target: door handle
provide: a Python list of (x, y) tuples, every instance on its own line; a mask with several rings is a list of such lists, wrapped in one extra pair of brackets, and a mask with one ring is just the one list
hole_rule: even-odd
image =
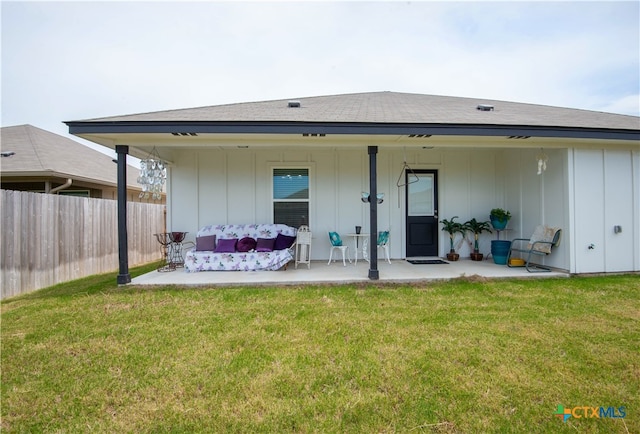
[(434, 216), (437, 220), (438, 216), (438, 210), (435, 210), (434, 212)]

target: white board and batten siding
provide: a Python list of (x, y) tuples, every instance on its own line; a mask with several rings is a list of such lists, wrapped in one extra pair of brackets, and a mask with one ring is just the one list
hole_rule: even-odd
[[(305, 167), (310, 169), (310, 209), (309, 224), (314, 236), (312, 259), (319, 260), (328, 258), (330, 248), (328, 231), (354, 232), (355, 226), (360, 224), (365, 232), (369, 230), (369, 208), (360, 199), (361, 191), (369, 192), (369, 157), (365, 148), (288, 150), (240, 149), (186, 150), (175, 154), (169, 187), (168, 227), (172, 230), (189, 232), (188, 239), (193, 240), (199, 227), (212, 224), (272, 223), (272, 190), (271, 170), (275, 167)], [(509, 207), (516, 218), (517, 227), (508, 235), (521, 236), (520, 228), (529, 233), (544, 219), (540, 205), (541, 178), (532, 175), (533, 184), (520, 178), (523, 164), (534, 169), (535, 161), (524, 163), (524, 157), (512, 157), (506, 149), (455, 149), (449, 150), (427, 149), (397, 150), (381, 147), (377, 156), (378, 191), (385, 194), (384, 202), (378, 207), (378, 229), (391, 231), (390, 252), (392, 258), (405, 258), (406, 247), (405, 190), (397, 185), (405, 159), (412, 169), (438, 170), (439, 184), (439, 218), (450, 218), (457, 214), (461, 222), (474, 217), (480, 220), (488, 220), (490, 210), (495, 207)], [(552, 178), (555, 186), (547, 187), (547, 191), (564, 190), (566, 151), (556, 151), (558, 157), (554, 163), (560, 168), (560, 174)], [(547, 206), (546, 213), (554, 217), (546, 219), (564, 226), (568, 219), (568, 207)], [(488, 253), (495, 234), (484, 233), (480, 240), (481, 251)], [(448, 239), (445, 232), (439, 231), (439, 252), (442, 257), (448, 250)], [(569, 268), (562, 249), (556, 260), (561, 268)], [(459, 250), (463, 257), (470, 254), (470, 246), (464, 243)], [(529, 209), (528, 201), (519, 199), (522, 195), (533, 197), (536, 204)], [(519, 167), (507, 168), (510, 159), (518, 161)], [(535, 212), (524, 219), (520, 217), (523, 212)], [(551, 195), (553, 202), (567, 202)], [(512, 185), (518, 186), (517, 190), (509, 191)]]
[(569, 191), (567, 185), (568, 172), (567, 167), (567, 149), (544, 149), (548, 159), (546, 170), (539, 175), (536, 158), (541, 149), (530, 149), (516, 150), (510, 149), (504, 151), (504, 156), (499, 170), (502, 174), (505, 199), (505, 208), (511, 211), (512, 215), (506, 235), (506, 239), (523, 238), (530, 238), (537, 225), (546, 225), (552, 227), (557, 227), (562, 230), (560, 243), (549, 256), (535, 258), (542, 264), (564, 270), (570, 270), (571, 237)]
[[(405, 190), (396, 186), (405, 160), (414, 169), (438, 170), (439, 188), (439, 220), (458, 215), (461, 222), (469, 219), (488, 220), (491, 208), (498, 207), (510, 210), (513, 217), (503, 238), (528, 238), (539, 223), (562, 228), (561, 242), (551, 255), (540, 259), (544, 264), (574, 273), (640, 271), (640, 159), (638, 151), (553, 148), (543, 150), (548, 155), (547, 170), (538, 175), (536, 158), (540, 148), (428, 149), (395, 149), (381, 147), (377, 156), (378, 192), (386, 193), (384, 201), (378, 208), (378, 230), (391, 230), (390, 254), (393, 259), (406, 258)], [(360, 193), (369, 191), (369, 158), (366, 148), (268, 149), (248, 149), (184, 150), (175, 155), (169, 188), (168, 226), (173, 230), (189, 232), (188, 239), (193, 240), (199, 227), (211, 224), (272, 223), (272, 168), (277, 167), (307, 167), (310, 172), (310, 209), (309, 224), (314, 236), (312, 259), (321, 260), (328, 258), (330, 248), (327, 233), (334, 230), (343, 233), (353, 232), (356, 224), (368, 232), (369, 222), (368, 206), (360, 201)], [(479, 249), (487, 254), (496, 234), (482, 234)], [(442, 231), (439, 235), (439, 252), (442, 257), (448, 249), (448, 238)], [(469, 256), (470, 246), (465, 243), (460, 248), (461, 257)], [(614, 233), (613, 226), (621, 226), (622, 233)]]
[(574, 248), (575, 254), (573, 271), (577, 273), (621, 272), (640, 271), (640, 151), (623, 150), (581, 149), (573, 151), (571, 164), (574, 195), (572, 220), (575, 231)]

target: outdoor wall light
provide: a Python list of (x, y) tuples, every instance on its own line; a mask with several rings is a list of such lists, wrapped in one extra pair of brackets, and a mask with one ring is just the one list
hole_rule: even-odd
[[(361, 200), (363, 203), (367, 203), (370, 202), (370, 194), (367, 192), (362, 192), (361, 195)], [(376, 195), (377, 201), (378, 205), (379, 204), (383, 203), (384, 193), (379, 193)]]

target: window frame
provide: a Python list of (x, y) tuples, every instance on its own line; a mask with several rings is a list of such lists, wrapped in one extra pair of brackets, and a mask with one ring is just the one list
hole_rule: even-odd
[[(307, 223), (311, 228), (314, 212), (313, 204), (315, 203), (314, 199), (315, 173), (315, 165), (312, 163), (270, 163), (268, 168), (269, 186), (270, 220), (274, 222), (275, 203), (308, 203), (308, 210)], [(308, 187), (309, 193), (307, 199), (289, 199), (285, 200), (281, 199), (276, 199), (274, 196), (274, 172), (276, 169), (285, 170), (289, 169), (293, 170), (298, 169), (304, 169), (308, 171)]]

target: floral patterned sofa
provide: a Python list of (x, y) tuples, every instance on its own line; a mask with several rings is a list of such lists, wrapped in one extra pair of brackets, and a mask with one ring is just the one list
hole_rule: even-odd
[(277, 270), (285, 267), (294, 257), (293, 249), (297, 229), (283, 224), (248, 224), (246, 225), (211, 225), (203, 227), (197, 232), (196, 247), (186, 253), (185, 260), (185, 268), (188, 272), (211, 271), (242, 271)]

